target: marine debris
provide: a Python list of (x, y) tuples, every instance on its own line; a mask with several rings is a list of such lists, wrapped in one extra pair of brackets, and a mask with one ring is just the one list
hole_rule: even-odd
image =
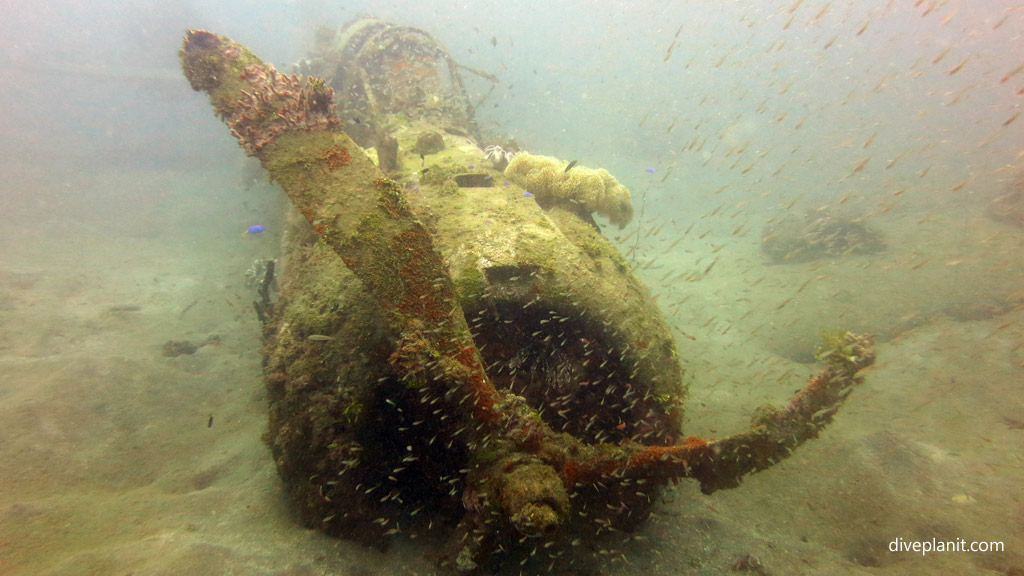
[[(276, 264), (276, 260), (272, 259), (267, 260), (257, 259), (250, 270), (251, 271), (255, 270), (255, 275), (251, 286), (255, 288), (260, 300), (253, 301), (253, 306), (258, 318), (261, 323), (266, 324), (269, 318), (269, 315), (272, 310), (271, 290), (277, 288), (275, 270)], [(249, 271), (247, 271), (247, 286), (249, 286)]]
[(276, 261), (272, 259), (266, 259), (256, 258), (244, 274), (244, 282), (246, 287), (254, 289), (258, 291), (262, 289), (264, 285), (268, 285), (268, 287), (276, 290), (277, 287), (273, 272), (270, 275), (270, 283), (267, 282), (268, 272), (269, 267), (276, 265)]
[(220, 337), (216, 335), (212, 335), (205, 340), (198, 343), (184, 340), (170, 340), (165, 343), (162, 348), (163, 356), (170, 357), (174, 357), (184, 355), (191, 355), (196, 353), (201, 348), (208, 345), (219, 345), (221, 341)]
[(193, 354), (198, 350), (198, 346), (188, 341), (182, 341), (168, 340), (163, 347), (163, 356), (172, 357), (183, 355), (189, 355)]
[[(627, 191), (606, 173), (539, 156), (516, 154), (508, 169), (521, 184), (490, 188), (449, 188), (449, 180), (416, 186), (415, 195), (384, 176), (363, 151), (329, 118), (331, 89), (324, 80), (280, 75), (237, 43), (206, 31), (189, 31), (179, 54), (192, 87), (204, 91), (247, 153), (254, 154), (301, 214), (287, 235), (287, 261), (279, 300), (265, 308), (265, 376), (270, 399), (270, 445), (286, 487), (308, 526), (383, 548), (391, 535), (442, 530), (449, 538), (437, 561), (458, 573), (482, 573), (513, 562), (529, 571), (587, 564), (594, 552), (573, 542), (615, 539), (648, 516), (660, 485), (686, 477), (697, 479), (705, 492), (738, 485), (743, 475), (768, 468), (826, 425), (874, 357), (871, 339), (849, 333), (835, 337), (821, 356), (829, 365), (784, 407), (760, 412), (748, 431), (716, 441), (684, 436), (679, 429), (685, 392), (675, 343), (652, 298), (611, 244), (591, 224), (589, 213), (596, 210), (623, 226), (632, 214)], [(396, 174), (418, 168), (420, 157), (399, 155)], [(292, 122), (276, 118), (283, 109)], [(537, 201), (523, 195), (527, 185)]]
[(882, 235), (857, 219), (845, 218), (824, 213), (813, 213), (801, 218), (787, 216), (765, 226), (762, 232), (761, 248), (775, 264), (804, 262), (820, 258), (841, 256), (851, 254), (865, 254), (878, 252), (884, 250), (885, 246)]

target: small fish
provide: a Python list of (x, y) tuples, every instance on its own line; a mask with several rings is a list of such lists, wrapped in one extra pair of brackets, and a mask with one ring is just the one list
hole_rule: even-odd
[(958, 64), (948, 70), (947, 73), (949, 75), (954, 75), (959, 71), (966, 65), (970, 58), (970, 56), (968, 56)]
[(308, 340), (313, 341), (319, 342), (328, 341), (333, 341), (337, 338), (330, 336), (318, 334), (314, 334), (307, 337)]
[(931, 61), (932, 64), (936, 64), (942, 60), (950, 51), (952, 49), (952, 45), (947, 47)]
[(576, 166), (577, 162), (577, 160), (572, 160), (566, 167), (564, 171), (564, 173), (568, 173), (572, 168)]
[(645, 172), (652, 174), (655, 173), (655, 169), (653, 168), (647, 168), (646, 167)]
[(248, 228), (246, 232), (248, 234), (258, 234), (264, 232), (265, 228), (261, 225), (253, 225)]
[(829, 8), (831, 3), (830, 2), (825, 4), (823, 8), (813, 17), (809, 24), (809, 25), (813, 25), (819, 21), (825, 15)]
[(214, 419), (213, 414), (209, 415), (208, 424), (208, 428), (212, 428), (213, 423)]
[(1011, 78), (1017, 74), (1024, 70), (1024, 63), (1022, 63), (1009, 72), (1000, 79), (1000, 83), (1005, 83)]
[(960, 8), (955, 8), (945, 17), (940, 21), (940, 25), (944, 25), (951, 21), (952, 19), (959, 9)]
[(472, 164), (468, 166), (468, 169), (472, 170), (475, 169), (475, 165), (473, 164)]
[(422, 175), (429, 173), (430, 169), (431, 168), (425, 168), (419, 173)]
[(525, 197), (530, 197), (534, 196), (532, 192), (526, 191), (527, 192), (523, 192), (522, 196)]
[(677, 30), (670, 45), (668, 46), (663, 62), (667, 62), (671, 57), (672, 53), (681, 31), (683, 27), (682, 23)]
[(497, 43), (497, 39), (496, 36), (492, 36), (490, 43), (493, 46), (491, 47), (496, 47)]

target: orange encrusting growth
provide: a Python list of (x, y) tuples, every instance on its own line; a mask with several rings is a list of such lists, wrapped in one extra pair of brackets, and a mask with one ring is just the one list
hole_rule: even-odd
[(708, 442), (696, 436), (689, 436), (680, 444), (669, 446), (650, 446), (645, 451), (630, 457), (628, 467), (635, 468), (646, 466), (658, 461), (662, 461), (673, 460), (685, 464), (685, 460), (693, 449), (707, 445)]
[(347, 149), (343, 146), (335, 145), (324, 152), (321, 158), (325, 160), (329, 171), (333, 171), (344, 166), (348, 166), (351, 160), (351, 157)]

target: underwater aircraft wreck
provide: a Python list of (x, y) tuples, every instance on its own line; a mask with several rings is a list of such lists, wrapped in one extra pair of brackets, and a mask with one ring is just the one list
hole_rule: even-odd
[(322, 77), (280, 73), (232, 40), (204, 30), (188, 31), (179, 54), (185, 75), (195, 90), (207, 93), (216, 112), (248, 155), (255, 156), (295, 207), (283, 246), (281, 288), (275, 301), (268, 291), (276, 269), (267, 268), (257, 308), (264, 325), (264, 366), (270, 413), (268, 439), (280, 474), (306, 525), (381, 548), (399, 532), (444, 539), (436, 561), (454, 573), (490, 573), (505, 567), (570, 571), (593, 562), (601, 539), (618, 538), (648, 517), (660, 486), (686, 478), (696, 479), (704, 492), (737, 486), (744, 475), (768, 468), (821, 431), (875, 358), (870, 337), (838, 332), (822, 348), (823, 369), (784, 406), (759, 410), (747, 431), (714, 441), (685, 435), (680, 428), (686, 394), (677, 346), (649, 293), (593, 220), (595, 211), (621, 227), (633, 216), (628, 191), (608, 173), (552, 158), (483, 145), (457, 65), (438, 42), (419, 29), (364, 18), (322, 37), (317, 55), (304, 65)]

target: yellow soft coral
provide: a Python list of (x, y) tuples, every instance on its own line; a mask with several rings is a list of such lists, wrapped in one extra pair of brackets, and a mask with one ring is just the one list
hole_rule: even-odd
[(556, 158), (519, 152), (511, 160), (503, 173), (510, 181), (534, 194), (541, 205), (554, 202), (568, 203), (587, 212), (596, 212), (605, 216), (620, 229), (630, 222), (633, 212), (629, 191), (604, 169), (592, 169), (576, 165), (566, 172), (567, 162)]

